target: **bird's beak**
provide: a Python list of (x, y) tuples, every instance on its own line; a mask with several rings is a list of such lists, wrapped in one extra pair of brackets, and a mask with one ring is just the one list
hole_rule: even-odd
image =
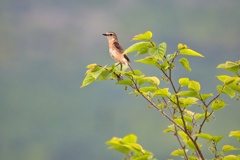
[(105, 33), (101, 35), (107, 36), (107, 34)]

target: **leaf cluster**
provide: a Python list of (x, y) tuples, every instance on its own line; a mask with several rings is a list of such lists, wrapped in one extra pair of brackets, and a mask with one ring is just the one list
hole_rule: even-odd
[[(145, 57), (140, 59), (135, 60), (135, 62), (149, 65), (158, 69), (162, 76), (161, 77), (153, 76), (147, 76), (139, 70), (134, 70), (134, 74), (130, 71), (126, 71), (126, 68), (120, 71), (119, 67), (114, 64), (110, 67), (93, 64), (88, 65), (85, 79), (83, 81), (81, 87), (84, 87), (97, 80), (117, 80), (117, 85), (123, 85), (132, 89), (130, 93), (137, 96), (142, 96), (149, 104), (149, 108), (155, 108), (167, 119), (172, 123), (163, 131), (166, 133), (171, 133), (175, 136), (176, 140), (179, 144), (180, 148), (173, 151), (170, 155), (181, 157), (184, 159), (204, 160), (205, 158), (201, 148), (204, 145), (199, 143), (199, 139), (206, 139), (206, 144), (205, 145), (213, 155), (213, 159), (229, 159), (234, 158), (239, 159), (240, 156), (230, 155), (224, 155), (228, 152), (240, 149), (228, 144), (224, 145), (220, 152), (218, 149), (219, 142), (223, 139), (223, 136), (216, 135), (212, 135), (203, 131), (203, 127), (214, 117), (214, 112), (222, 109), (227, 106), (223, 99), (219, 98), (222, 94), (226, 94), (231, 98), (239, 99), (240, 85), (240, 76), (239, 72), (240, 68), (240, 61), (234, 62), (227, 61), (226, 63), (218, 65), (217, 68), (226, 70), (231, 72), (234, 75), (218, 75), (217, 77), (222, 83), (216, 86), (217, 94), (201, 92), (201, 83), (196, 80), (190, 79), (187, 77), (182, 77), (177, 80), (172, 79), (172, 73), (177, 63), (180, 63), (186, 71), (192, 71), (188, 58), (191, 56), (203, 58), (204, 56), (200, 53), (190, 48), (185, 44), (179, 43), (174, 53), (167, 54), (167, 44), (164, 42), (157, 44), (151, 40), (152, 36), (152, 32), (148, 31), (147, 32), (134, 36), (133, 40), (138, 41), (125, 50), (124, 54), (127, 54), (137, 52), (137, 55), (145, 55)], [(153, 155), (149, 152), (145, 152), (140, 145), (136, 143), (136, 136), (131, 134), (121, 139), (115, 137), (106, 143), (113, 149), (126, 154), (127, 159), (152, 159)], [(229, 136), (234, 136), (239, 140), (240, 134), (238, 130), (229, 132)], [(191, 109), (194, 107), (198, 107), (202, 111), (195, 112)], [(162, 82), (166, 83), (169, 87), (161, 87)]]

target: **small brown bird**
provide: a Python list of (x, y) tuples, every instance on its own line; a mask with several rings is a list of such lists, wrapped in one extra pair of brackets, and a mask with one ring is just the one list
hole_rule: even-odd
[(109, 52), (111, 57), (121, 66), (121, 70), (122, 70), (122, 66), (123, 64), (128, 66), (131, 70), (133, 73), (134, 74), (132, 67), (130, 65), (130, 61), (126, 54), (122, 54), (124, 53), (124, 49), (121, 46), (118, 41), (117, 35), (113, 32), (107, 32), (103, 34), (103, 35), (107, 37), (109, 45)]

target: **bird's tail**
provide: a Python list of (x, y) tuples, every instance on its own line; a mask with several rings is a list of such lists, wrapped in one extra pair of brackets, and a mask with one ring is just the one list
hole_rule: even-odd
[(135, 74), (129, 62), (128, 65), (128, 66), (134, 75), (135, 75)]

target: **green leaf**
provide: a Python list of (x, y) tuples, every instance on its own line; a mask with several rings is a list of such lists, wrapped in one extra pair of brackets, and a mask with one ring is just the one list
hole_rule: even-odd
[(145, 153), (145, 151), (141, 145), (136, 143), (127, 143), (122, 146), (124, 146), (130, 149), (131, 150), (133, 150), (136, 154), (141, 155)]
[(235, 130), (237, 131), (232, 131), (229, 133), (229, 137), (236, 137), (240, 139), (240, 130)]
[(180, 43), (178, 45), (178, 50), (184, 49), (188, 48), (187, 45)]
[(233, 90), (229, 87), (225, 86), (223, 89), (223, 93), (227, 94), (230, 98), (236, 97), (235, 96), (236, 94), (234, 90)]
[(98, 66), (99, 67), (95, 67), (91, 72), (88, 73), (92, 75), (93, 78), (94, 76), (95, 80), (100, 76), (103, 71), (105, 71), (105, 67), (107, 66), (102, 67)]
[(203, 55), (189, 48), (184, 48), (186, 49), (181, 49), (179, 50), (180, 54), (190, 56), (205, 57)]
[(113, 74), (112, 70), (105, 70), (103, 71), (102, 71), (100, 76), (99, 79), (100, 80), (112, 80), (113, 79), (113, 75), (111, 74)]
[(211, 109), (213, 110), (217, 110), (222, 108), (226, 106), (225, 102), (222, 100), (217, 100), (219, 99), (215, 100), (212, 102)]
[(159, 69), (166, 71), (166, 70), (171, 69), (175, 67), (173, 62), (172, 64), (171, 62), (169, 63), (166, 61), (164, 61), (164, 63), (156, 65)]
[(230, 61), (226, 61), (226, 63), (222, 64), (220, 64), (216, 67), (218, 68), (230, 71), (235, 73), (239, 73), (238, 72), (240, 69), (240, 60), (238, 61), (234, 62), (236, 63)]
[(166, 61), (168, 61), (176, 57), (178, 54), (177, 53), (179, 52), (175, 52), (172, 54), (168, 54), (166, 57)]
[(188, 159), (191, 160), (200, 160), (200, 158), (193, 156), (188, 156)]
[(170, 155), (175, 156), (184, 156), (184, 151), (181, 149), (176, 150), (172, 151)]
[(165, 133), (171, 132), (175, 131), (174, 125), (169, 125), (168, 128), (163, 131)]
[(100, 66), (98, 64), (94, 63), (92, 64), (90, 64), (86, 66), (86, 68), (93, 69), (98, 66)]
[(105, 72), (106, 66), (103, 67), (96, 64), (91, 64), (86, 67), (90, 69), (86, 71), (86, 75), (83, 81), (81, 86), (79, 87), (82, 88), (90, 84), (96, 80), (102, 73), (104, 70)]
[(184, 107), (189, 106), (195, 104), (197, 104), (198, 99), (193, 97), (188, 97), (184, 99), (183, 103)]
[(192, 123), (192, 117), (188, 116), (189, 115), (185, 115), (183, 116), (185, 121)]
[(224, 152), (228, 152), (238, 150), (238, 149), (233, 146), (229, 145), (224, 145), (222, 148), (223, 153)]
[(79, 87), (82, 88), (94, 82), (95, 80), (95, 79), (89, 72), (85, 77), (83, 81), (81, 86)]
[(158, 96), (164, 97), (168, 97), (172, 95), (171, 94), (168, 90), (170, 89), (168, 88), (160, 88), (162, 89), (157, 89), (155, 93), (154, 92), (153, 97)]
[(141, 49), (147, 48), (152, 45), (151, 44), (150, 42), (138, 42), (134, 44), (127, 48), (124, 52), (124, 54), (126, 54), (137, 51), (137, 50), (141, 52), (143, 50)]
[(190, 72), (191, 70), (188, 60), (186, 58), (182, 58), (179, 60), (181, 65), (188, 71)]
[(155, 47), (153, 48), (149, 48), (148, 51), (149, 55), (153, 56), (152, 57), (157, 59), (163, 61), (164, 53), (160, 52), (162, 51)]
[[(185, 140), (185, 142), (189, 148), (195, 151), (196, 150), (196, 146), (194, 144), (191, 140)], [(198, 143), (197, 145), (200, 147), (200, 145)]]
[(180, 78), (179, 81), (178, 81), (181, 86), (185, 86), (189, 84), (189, 78)]
[(240, 92), (240, 77), (234, 77), (235, 80), (233, 80), (235, 81), (227, 85), (227, 87), (229, 87), (233, 90), (239, 92)]
[(160, 80), (156, 77), (154, 76), (152, 77), (144, 77), (139, 79), (138, 82), (139, 85), (143, 85), (142, 84), (147, 82), (154, 85), (158, 86), (160, 84)]
[(196, 81), (192, 80), (191, 79), (188, 85), (188, 87), (189, 89), (198, 93), (200, 90), (200, 83)]
[(220, 75), (216, 77), (221, 81), (224, 82), (225, 85), (228, 85), (232, 83), (236, 80), (236, 77), (231, 77), (227, 75)]
[(141, 87), (140, 90), (142, 92), (154, 92), (158, 89), (155, 87), (151, 86), (147, 86), (145, 87)]
[(126, 85), (133, 85), (133, 83), (130, 79), (126, 79), (124, 80), (120, 80), (115, 84)]
[(151, 57), (145, 57), (145, 58), (137, 60), (134, 61), (137, 62), (151, 65), (156, 66), (158, 66), (158, 59)]
[(217, 76), (218, 79), (223, 82), (228, 78), (230, 78), (230, 76), (226, 75), (221, 75)]
[(188, 138), (187, 134), (182, 131), (178, 131), (178, 133), (181, 137), (183, 140), (189, 139)]
[(164, 56), (166, 52), (167, 48), (167, 44), (164, 42), (160, 44), (159, 43), (158, 50), (159, 58), (161, 61)]
[(239, 160), (239, 158), (235, 155), (228, 155), (224, 157), (223, 156), (223, 160)]
[(196, 121), (205, 117), (205, 115), (207, 118), (210, 114), (211, 113), (207, 112), (207, 115), (204, 114), (206, 113), (199, 114), (201, 113), (196, 113), (194, 116), (194, 117)]
[(122, 142), (127, 143), (136, 143), (137, 141), (137, 136), (134, 134), (129, 134), (125, 136), (124, 136), (122, 140)]
[(175, 117), (174, 122), (183, 127), (183, 122), (181, 118), (176, 118)]
[(214, 136), (212, 137), (214, 142), (217, 143), (221, 141), (223, 137), (224, 136)]
[(113, 137), (113, 138), (105, 143), (108, 145), (109, 145), (109, 149), (111, 149), (121, 152), (125, 154), (128, 154), (130, 151), (130, 149), (124, 146), (123, 142), (122, 144), (122, 140), (121, 138)]
[(137, 157), (135, 157), (132, 159), (130, 160), (153, 160), (153, 155), (149, 155), (143, 154), (145, 155), (137, 155)]
[(139, 49), (137, 55), (140, 55), (148, 53), (148, 49), (152, 47), (153, 46), (148, 46), (150, 47), (144, 47)]
[(150, 40), (152, 37), (152, 32), (150, 31), (148, 31), (142, 34), (139, 34), (135, 36), (134, 37), (132, 40)]
[(205, 100), (210, 97), (214, 95), (211, 93), (207, 94), (200, 94), (202, 100)]
[(183, 90), (185, 91), (181, 91), (177, 93), (177, 95), (182, 96), (187, 96), (196, 97), (198, 95), (195, 91)]

